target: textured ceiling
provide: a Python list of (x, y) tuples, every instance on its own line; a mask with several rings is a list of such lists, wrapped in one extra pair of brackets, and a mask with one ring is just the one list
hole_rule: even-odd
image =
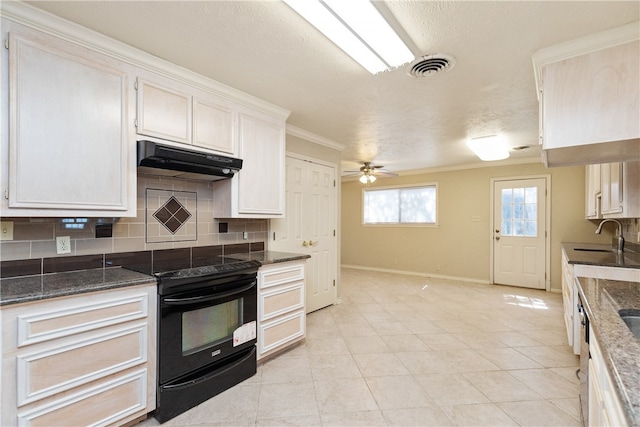
[(466, 138), (500, 133), (506, 136), (511, 146), (532, 145), (531, 149), (510, 153), (516, 161), (541, 158), (537, 147), (538, 107), (531, 56), (539, 49), (581, 36), (640, 20), (640, 1), (496, 1), (401, 1), (374, 2), (400, 31), (417, 57), (435, 53), (444, 53), (455, 57), (455, 66), (448, 72), (421, 79), (409, 77), (404, 68), (376, 75), (369, 74), (283, 3), (278, 1), (49, 1), (28, 3), (292, 111), (288, 123), (344, 145), (343, 169), (356, 169), (361, 161), (372, 161), (394, 171), (401, 171), (477, 164), (478, 160), (465, 145)]

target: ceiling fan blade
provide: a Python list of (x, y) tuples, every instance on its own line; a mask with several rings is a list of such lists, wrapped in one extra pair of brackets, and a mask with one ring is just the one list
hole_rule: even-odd
[(385, 171), (377, 170), (379, 171), (375, 171), (374, 175), (378, 176), (395, 177), (400, 176), (396, 173), (394, 173), (389, 171)]

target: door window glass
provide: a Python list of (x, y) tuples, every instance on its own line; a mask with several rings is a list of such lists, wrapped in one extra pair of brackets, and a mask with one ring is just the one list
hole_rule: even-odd
[(537, 187), (526, 187), (524, 188), (512, 188), (502, 189), (501, 198), (502, 202), (501, 235), (506, 236), (531, 237), (537, 237), (537, 203), (538, 196), (537, 191)]

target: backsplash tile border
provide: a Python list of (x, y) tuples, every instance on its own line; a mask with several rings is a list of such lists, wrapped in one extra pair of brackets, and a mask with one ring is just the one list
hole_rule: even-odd
[(123, 267), (150, 275), (157, 263), (163, 263), (162, 269), (168, 270), (195, 267), (207, 265), (207, 260), (214, 256), (242, 253), (260, 252), (265, 250), (264, 242), (254, 242), (252, 243), (192, 247), (113, 253), (61, 257), (35, 258), (19, 260), (0, 261), (0, 279), (73, 271), (101, 268)]

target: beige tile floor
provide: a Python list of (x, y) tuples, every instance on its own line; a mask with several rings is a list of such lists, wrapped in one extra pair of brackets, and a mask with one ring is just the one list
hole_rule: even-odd
[[(341, 304), (309, 314), (307, 318), (307, 337), (303, 344), (259, 366), (255, 376), (166, 423), (173, 426), (462, 426), (580, 426), (578, 393), (579, 385), (575, 375), (579, 361), (567, 345), (563, 323), (561, 294), (520, 288), (478, 284), (349, 269), (342, 269)], [(148, 419), (141, 426), (159, 425), (154, 419)]]

